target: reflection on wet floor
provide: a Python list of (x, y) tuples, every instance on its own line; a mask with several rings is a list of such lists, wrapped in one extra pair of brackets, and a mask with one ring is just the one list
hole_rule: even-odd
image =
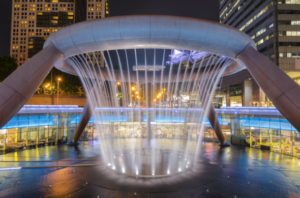
[[(300, 160), (294, 157), (268, 151), (253, 149), (254, 148), (233, 146), (229, 148), (221, 148), (215, 143), (203, 143), (200, 155), (200, 164), (203, 171), (199, 170), (190, 175), (201, 175), (202, 178), (187, 180), (183, 183), (177, 180), (183, 180), (189, 177), (189, 173), (172, 176), (172, 180), (165, 179), (161, 180), (127, 177), (106, 170), (106, 167), (101, 163), (101, 159), (99, 147), (99, 142), (94, 141), (82, 142), (80, 146), (76, 148), (64, 145), (40, 147), (36, 149), (30, 149), (6, 154), (0, 156), (1, 163), (0, 176), (0, 197), (121, 197), (231, 197), (299, 197), (300, 175)], [(129, 184), (134, 182), (152, 184), (156, 181), (162, 184), (153, 190), (141, 185), (137, 188), (131, 188)], [(156, 146), (166, 149), (174, 143), (172, 140), (167, 139), (156, 142)], [(120, 139), (115, 142), (127, 146), (131, 146), (132, 142)], [(6, 169), (12, 167), (26, 167), (19, 169)], [(90, 165), (86, 167), (80, 167), (80, 165)], [(41, 168), (27, 168), (29, 167), (43, 167)], [(135, 144), (139, 144), (137, 139)], [(127, 186), (122, 184), (127, 183)]]

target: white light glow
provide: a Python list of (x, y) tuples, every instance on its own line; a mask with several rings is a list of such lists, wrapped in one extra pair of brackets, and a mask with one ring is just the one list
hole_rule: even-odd
[(23, 167), (11, 167), (9, 168), (0, 168), (0, 172), (2, 170), (18, 170), (22, 168)]

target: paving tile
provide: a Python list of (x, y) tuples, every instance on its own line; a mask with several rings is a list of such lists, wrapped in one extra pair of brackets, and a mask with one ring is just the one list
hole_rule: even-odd
[(73, 193), (66, 197), (75, 198), (84, 198), (82, 197), (91, 198), (109, 198), (116, 192), (113, 190), (103, 188), (93, 185), (90, 186), (82, 190), (80, 190), (77, 192)]
[(111, 198), (148, 198), (148, 194), (147, 193), (131, 192), (126, 192), (118, 191), (114, 193)]
[(226, 198), (226, 196), (224, 196), (218, 192), (213, 190), (206, 187), (201, 187), (203, 188), (199, 188), (185, 191), (180, 192), (183, 194), (185, 198)]
[(182, 193), (178, 192), (171, 192), (169, 193), (151, 193), (149, 194), (149, 198), (185, 198)]

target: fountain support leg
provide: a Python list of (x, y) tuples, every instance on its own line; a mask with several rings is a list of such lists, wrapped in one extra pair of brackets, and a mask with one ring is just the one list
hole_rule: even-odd
[(276, 65), (268, 59), (262, 54), (257, 51), (249, 44), (236, 58), (244, 63), (250, 73), (267, 96), (271, 100), (274, 105), (287, 120), (300, 132), (300, 124), (299, 120), (300, 114), (300, 86), (293, 80), (283, 71)]
[[(80, 137), (88, 123), (93, 113), (93, 110), (91, 105), (88, 99), (87, 101), (84, 108), (83, 113), (82, 111), (80, 122), (78, 126), (75, 134), (73, 138), (73, 140), (70, 140), (66, 143), (69, 145), (78, 145)], [(95, 90), (97, 86), (96, 85), (94, 89), (93, 87), (90, 94), (95, 94)], [(99, 87), (102, 89), (103, 85)]]
[(214, 108), (212, 103), (210, 103), (209, 106), (208, 114), (207, 116), (209, 121), (217, 136), (219, 141), (219, 145), (222, 147), (228, 147), (232, 145), (228, 142), (226, 140), (222, 131), (221, 127), (219, 123), (219, 121)]
[[(210, 123), (216, 134), (219, 141), (219, 145), (222, 147), (228, 147), (232, 145), (227, 141), (226, 140), (223, 133), (216, 113), (212, 103), (210, 102), (211, 103), (205, 102), (207, 103), (202, 105), (204, 106), (208, 106), (208, 110), (207, 117)], [(202, 101), (206, 101), (205, 98), (209, 97), (209, 96), (206, 89), (205, 90), (202, 86), (198, 85), (198, 91), (200, 96), (202, 96), (200, 100)], [(200, 92), (201, 90), (201, 94)]]
[(87, 101), (84, 108), (83, 113), (82, 111), (80, 122), (78, 126), (75, 134), (73, 138), (73, 140), (68, 141), (67, 145), (78, 145), (80, 137), (89, 121), (91, 117), (93, 112), (91, 108), (91, 106), (89, 100), (87, 100)]

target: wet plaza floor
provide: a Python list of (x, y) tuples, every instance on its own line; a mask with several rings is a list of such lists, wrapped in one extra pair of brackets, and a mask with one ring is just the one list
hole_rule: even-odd
[[(0, 197), (66, 197), (77, 198), (81, 197), (102, 198), (136, 197), (155, 198), (191, 198), (206, 197), (210, 198), (241, 197), (271, 197), (300, 197), (300, 159), (281, 154), (246, 147), (232, 146), (228, 148), (220, 148), (217, 143), (204, 143), (199, 158), (197, 168), (164, 178), (144, 178), (127, 176), (111, 171), (102, 163), (100, 157), (99, 142), (95, 141), (83, 142), (76, 148), (64, 145), (47, 146), (10, 153), (0, 156)], [(163, 140), (163, 146), (172, 145), (172, 140)]]

